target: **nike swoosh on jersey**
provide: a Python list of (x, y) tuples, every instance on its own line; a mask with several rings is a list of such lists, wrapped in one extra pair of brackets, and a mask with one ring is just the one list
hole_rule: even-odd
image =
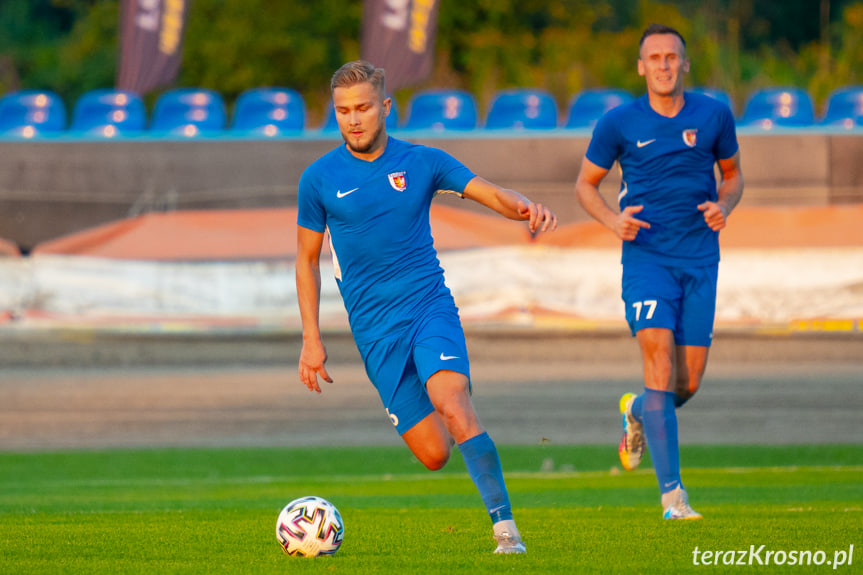
[(358, 188), (353, 189), (346, 192), (337, 191), (337, 198), (342, 198), (358, 190)]
[(443, 353), (441, 353), (440, 358), (440, 360), (445, 361), (459, 358), (459, 356), (447, 356)]
[(637, 140), (637, 148), (641, 148), (650, 144), (657, 140), (656, 139), (652, 139), (643, 142), (639, 140), (638, 142)]

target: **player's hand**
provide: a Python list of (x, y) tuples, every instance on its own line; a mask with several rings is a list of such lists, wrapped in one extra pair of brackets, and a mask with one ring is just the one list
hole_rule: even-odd
[(554, 231), (557, 227), (557, 217), (547, 208), (541, 204), (537, 204), (530, 202), (526, 204), (520, 200), (517, 204), (518, 212), (521, 218), (528, 221), (528, 226), (531, 233), (539, 231)]
[(327, 359), (327, 355), (326, 350), (322, 342), (319, 340), (304, 340), (299, 361), (299, 373), (300, 381), (311, 391), (322, 392), (318, 383), (318, 374), (329, 383), (333, 382), (324, 365)]
[(706, 224), (714, 231), (718, 231), (722, 229), (726, 226), (726, 214), (724, 208), (718, 203), (708, 201), (696, 206), (703, 214)]
[(642, 204), (638, 206), (629, 206), (619, 213), (614, 225), (614, 231), (623, 241), (631, 241), (635, 239), (639, 230), (643, 228), (650, 229), (650, 224), (644, 221), (637, 219), (632, 215), (642, 211), (644, 207)]

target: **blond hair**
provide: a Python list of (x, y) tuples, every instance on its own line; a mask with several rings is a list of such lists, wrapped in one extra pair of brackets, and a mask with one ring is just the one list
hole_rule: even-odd
[(342, 65), (333, 75), (331, 81), (331, 94), (338, 87), (349, 87), (360, 83), (367, 82), (371, 84), (379, 93), (383, 99), (385, 92), (385, 70), (382, 68), (377, 68), (369, 62), (362, 60), (356, 60)]

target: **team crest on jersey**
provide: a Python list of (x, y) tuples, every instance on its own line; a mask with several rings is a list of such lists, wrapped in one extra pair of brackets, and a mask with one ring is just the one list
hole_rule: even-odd
[(395, 172), (388, 174), (388, 178), (391, 185), (396, 191), (402, 192), (406, 190), (407, 185), (406, 178), (406, 172), (402, 171), (400, 172)]
[(682, 132), (683, 139), (687, 146), (691, 147), (695, 147), (697, 139), (697, 129), (687, 129)]

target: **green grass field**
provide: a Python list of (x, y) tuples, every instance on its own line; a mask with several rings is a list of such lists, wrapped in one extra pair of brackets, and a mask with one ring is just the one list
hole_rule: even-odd
[[(527, 556), (493, 556), (490, 523), (458, 453), (443, 472), (426, 472), (404, 447), (384, 448), (151, 450), (0, 454), (0, 573), (448, 573), (557, 573), (618, 572), (639, 573), (755, 570), (863, 572), (863, 446), (689, 446), (682, 448), (683, 474), (694, 507), (706, 517), (700, 522), (663, 522), (649, 460), (636, 472), (618, 472), (614, 447), (550, 446), (499, 447), (517, 520), (528, 547)], [(346, 523), (345, 541), (336, 556), (314, 559), (285, 557), (274, 537), (277, 513), (290, 499), (309, 494), (324, 496), (338, 506)], [(694, 549), (721, 551), (727, 561), (729, 551), (748, 551), (765, 545), (752, 566), (694, 565)], [(811, 559), (811, 566), (758, 566), (769, 550)], [(845, 552), (844, 565), (832, 565)]]

